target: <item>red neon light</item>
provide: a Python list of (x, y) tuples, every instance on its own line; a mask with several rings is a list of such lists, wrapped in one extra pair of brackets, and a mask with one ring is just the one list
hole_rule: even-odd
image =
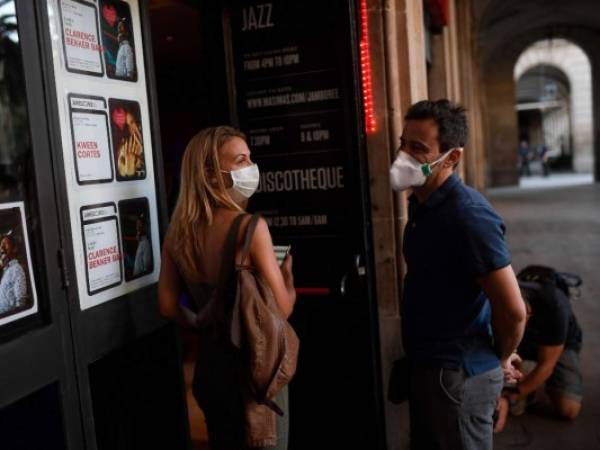
[(360, 18), (361, 34), (359, 46), (360, 52), (361, 77), (362, 81), (363, 103), (365, 122), (365, 129), (367, 133), (373, 133), (376, 129), (376, 124), (374, 110), (372, 83), (370, 54), (369, 49), (368, 26), (367, 0), (360, 0)]
[(297, 287), (295, 290), (298, 295), (315, 296), (326, 296), (331, 294), (331, 292), (329, 288), (307, 287)]

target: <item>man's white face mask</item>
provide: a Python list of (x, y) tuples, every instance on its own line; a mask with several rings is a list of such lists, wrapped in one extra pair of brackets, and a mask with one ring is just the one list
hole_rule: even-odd
[(258, 188), (260, 180), (260, 173), (257, 165), (253, 163), (253, 165), (239, 169), (233, 170), (229, 172), (223, 170), (222, 172), (230, 174), (233, 184), (231, 188), (229, 188), (229, 192), (234, 201), (239, 202), (243, 201), (251, 197)]
[(459, 147), (448, 151), (432, 163), (421, 163), (404, 151), (400, 151), (396, 159), (393, 163), (390, 169), (390, 181), (393, 190), (400, 192), (412, 187), (416, 187), (423, 186), (428, 178), (432, 173), (432, 169), (447, 158), (454, 150), (463, 151)]

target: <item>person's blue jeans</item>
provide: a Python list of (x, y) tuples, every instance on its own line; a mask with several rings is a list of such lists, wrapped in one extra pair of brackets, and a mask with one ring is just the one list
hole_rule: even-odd
[(493, 418), (497, 399), (501, 392), (503, 381), (503, 373), (500, 367), (476, 376), (468, 376), (463, 369), (451, 369), (440, 367), (412, 367), (410, 379), (410, 441), (412, 450), (493, 450)]

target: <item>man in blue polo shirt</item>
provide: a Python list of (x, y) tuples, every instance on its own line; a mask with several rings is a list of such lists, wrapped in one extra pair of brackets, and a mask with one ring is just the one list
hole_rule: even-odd
[(409, 201), (409, 217), (404, 236), (403, 251), (407, 265), (402, 304), (403, 341), (410, 367), (410, 391), (411, 449), (492, 449), (493, 416), (503, 383), (503, 369), (510, 370), (509, 358), (520, 342), (524, 329), (526, 313), (504, 238), (504, 224), (487, 200), (476, 191), (464, 185), (453, 171), (460, 160), (467, 137), (467, 123), (464, 109), (446, 100), (418, 102), (408, 110), (398, 153), (390, 171), (393, 190), (400, 191), (411, 188), (413, 192)]

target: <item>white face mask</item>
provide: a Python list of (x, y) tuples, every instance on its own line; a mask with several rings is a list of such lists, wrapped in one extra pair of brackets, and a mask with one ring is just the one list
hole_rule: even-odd
[(233, 199), (238, 202), (250, 198), (258, 188), (260, 180), (260, 173), (257, 165), (253, 163), (253, 165), (239, 169), (233, 170), (229, 172), (221, 171), (225, 173), (229, 173), (233, 182), (233, 186), (228, 190)]
[(411, 187), (418, 187), (424, 185), (428, 176), (432, 175), (432, 168), (444, 160), (452, 151), (458, 149), (453, 149), (448, 151), (435, 161), (431, 163), (421, 163), (404, 151), (400, 151), (390, 170), (390, 180), (393, 191), (403, 191)]

